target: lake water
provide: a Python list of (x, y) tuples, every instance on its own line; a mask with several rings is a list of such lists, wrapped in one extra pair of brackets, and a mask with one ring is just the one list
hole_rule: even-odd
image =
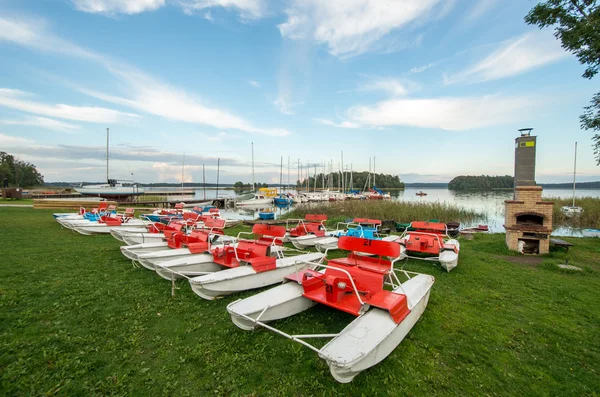
[[(390, 192), (394, 200), (401, 201), (450, 203), (468, 209), (473, 209), (486, 215), (486, 219), (479, 222), (487, 224), (492, 232), (504, 232), (504, 201), (513, 198), (513, 191), (494, 191), (484, 192), (480, 191), (458, 192), (452, 191), (445, 188), (408, 188), (403, 191), (394, 191)], [(236, 219), (257, 219), (259, 209), (227, 209), (222, 211), (225, 217)], [(565, 198), (571, 198), (573, 193), (571, 189), (544, 189), (542, 194), (544, 198), (552, 197)], [(576, 191), (576, 197), (591, 197), (600, 198), (600, 189), (581, 189)], [(572, 235), (581, 235), (579, 231), (565, 227), (555, 228), (553, 234), (565, 236)], [(238, 195), (235, 190), (219, 190), (218, 197), (234, 197)], [(277, 217), (287, 213), (290, 208), (273, 208)], [(206, 189), (206, 199), (217, 197), (216, 189)], [(194, 199), (204, 199), (204, 189), (196, 189)], [(417, 196), (416, 193), (423, 190), (428, 196)]]

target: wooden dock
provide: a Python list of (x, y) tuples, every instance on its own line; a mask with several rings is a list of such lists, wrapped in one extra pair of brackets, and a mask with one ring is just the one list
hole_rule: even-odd
[[(33, 199), (33, 208), (60, 209), (67, 209), (78, 210), (81, 206), (89, 210), (97, 207), (102, 200), (94, 198), (90, 199)], [(114, 201), (107, 201), (108, 205), (119, 205)]]

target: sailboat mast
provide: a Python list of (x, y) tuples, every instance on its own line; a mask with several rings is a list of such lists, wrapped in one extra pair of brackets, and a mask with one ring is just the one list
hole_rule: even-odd
[(254, 193), (255, 189), (255, 182), (254, 165), (254, 155), (253, 146), (253, 142), (251, 142), (252, 152), (252, 190)]
[(106, 175), (107, 183), (109, 183), (109, 128), (107, 128), (106, 131)]
[(219, 181), (220, 165), (220, 158), (218, 158), (217, 169), (217, 179), (216, 194), (216, 198), (218, 198)]
[(341, 186), (341, 191), (344, 192), (345, 192), (345, 186), (344, 181), (345, 183), (344, 163), (343, 156), (343, 151), (341, 151), (341, 168), (342, 172), (341, 177), (342, 177)]
[(573, 202), (572, 206), (575, 207), (575, 200), (576, 182), (576, 167), (577, 149), (577, 142), (575, 142), (574, 162), (573, 183)]
[(290, 156), (288, 156), (288, 169), (287, 186), (287, 190), (289, 194), (290, 186)]
[(376, 179), (375, 162), (376, 158), (374, 155), (373, 160), (373, 186), (375, 189), (376, 185)]
[(279, 193), (281, 196), (282, 176), (283, 159), (283, 156), (281, 156), (280, 169), (280, 180), (279, 189)]
[(182, 166), (181, 183), (181, 187), (183, 191), (184, 188), (184, 169), (185, 157), (185, 153), (183, 153)]
[(203, 163), (203, 180), (204, 196), (204, 200), (206, 200), (206, 190), (205, 173), (205, 166)]

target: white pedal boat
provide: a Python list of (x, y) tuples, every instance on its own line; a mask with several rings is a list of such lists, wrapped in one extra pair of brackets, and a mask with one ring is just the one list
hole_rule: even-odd
[(125, 245), (120, 247), (122, 254), (129, 259), (133, 261), (138, 262), (138, 255), (141, 255), (156, 252), (167, 250), (171, 249), (166, 242), (158, 242), (156, 243), (149, 243), (133, 245)]
[[(139, 250), (143, 246), (149, 246), (149, 250), (145, 253), (136, 254), (136, 260), (139, 264), (148, 269), (154, 271), (157, 265), (164, 262), (173, 260), (203, 254), (193, 253), (187, 248), (172, 248), (168, 247), (168, 243), (164, 242), (168, 249), (163, 249), (164, 245), (157, 245), (160, 243), (147, 243), (139, 245)], [(212, 248), (226, 244), (233, 244), (235, 247), (235, 237), (219, 235), (219, 239), (212, 243), (211, 248)], [(210, 235), (208, 240), (212, 240), (214, 235)], [(273, 250), (274, 254), (280, 252), (276, 250)], [(126, 247), (120, 247), (125, 251)]]
[(207, 275), (191, 278), (189, 280), (192, 290), (201, 297), (208, 300), (213, 300), (220, 296), (224, 296), (239, 292), (263, 287), (278, 283), (283, 281), (285, 277), (309, 265), (304, 262), (312, 262), (321, 261), (325, 256), (320, 253), (308, 253), (290, 257), (276, 259), (276, 268), (272, 270), (261, 272), (256, 272), (250, 265), (243, 265), (233, 268), (229, 268)]
[(296, 248), (301, 250), (307, 248), (314, 247), (318, 243), (326, 239), (333, 238), (327, 235), (323, 236), (318, 236), (314, 234), (307, 234), (307, 235), (296, 237), (290, 237), (289, 240)]
[[(444, 223), (430, 222), (411, 222), (411, 230), (407, 230), (401, 235), (400, 244), (404, 249), (402, 253), (403, 258), (409, 258), (434, 262), (439, 262), (442, 268), (449, 272), (457, 267), (460, 248), (460, 243), (455, 239), (449, 238), (447, 234), (447, 227)], [(431, 256), (427, 257), (417, 256), (411, 256), (411, 252), (415, 252)]]
[(162, 242), (168, 241), (163, 233), (136, 232), (127, 231), (123, 233), (122, 232), (121, 237), (126, 244), (131, 245)]
[(212, 254), (208, 253), (206, 254), (201, 254), (191, 255), (159, 263), (159, 264), (154, 267), (157, 274), (167, 280), (195, 277), (222, 270), (223, 269), (219, 264), (214, 263)]
[[(444, 249), (439, 256), (439, 261), (442, 267), (448, 272), (457, 267), (459, 254), (453, 250), (448, 249)], [(448, 244), (455, 245), (458, 251), (460, 249), (460, 243), (454, 239), (450, 239), (445, 242)]]
[[(329, 237), (324, 239), (323, 239), (316, 242), (315, 246), (319, 252), (325, 252), (325, 250), (334, 250), (338, 249), (338, 243), (339, 237)], [(400, 236), (396, 235), (390, 235), (382, 238), (379, 240), (390, 242), (400, 242)], [(364, 255), (370, 255), (369, 253)]]
[[(126, 226), (122, 226), (121, 228), (116, 229), (116, 228), (111, 230), (110, 234), (116, 239), (121, 242), (125, 242), (124, 237), (124, 235), (128, 234), (132, 234), (147, 233), (147, 229), (134, 226), (130, 227)], [(153, 234), (157, 234), (159, 233), (155, 233)]]
[(140, 231), (145, 230), (145, 225), (147, 222), (137, 219), (132, 219), (125, 223), (120, 226), (110, 226), (106, 224), (102, 223), (94, 222), (89, 222), (89, 224), (73, 224), (71, 229), (83, 235), (106, 234), (110, 233), (112, 230), (121, 228), (126, 227), (139, 227)]
[[(319, 357), (326, 360), (332, 375), (338, 382), (348, 383), (360, 372), (375, 365), (387, 357), (399, 345), (421, 316), (427, 305), (431, 289), (435, 280), (431, 275), (417, 274), (411, 277), (408, 272), (399, 271), (409, 279), (400, 284), (393, 283), (393, 290), (384, 293), (397, 299), (405, 299), (403, 305), (393, 308), (403, 308), (401, 313), (394, 311), (398, 321), (394, 321), (392, 312), (373, 305), (381, 305), (382, 301), (363, 304), (357, 317), (338, 334), (312, 335), (290, 335), (266, 324), (269, 322), (293, 316), (316, 305), (315, 301), (304, 296), (306, 292), (300, 281), (301, 277), (247, 298), (230, 303), (227, 307), (233, 322), (241, 329), (252, 330), (257, 326), (261, 326), (302, 344), (318, 353)], [(333, 338), (322, 348), (314, 347), (303, 339), (310, 338)], [(391, 262), (391, 267), (398, 259), (399, 250), (394, 247), (396, 259)], [(327, 265), (333, 271), (344, 271), (337, 267)], [(320, 270), (317, 274), (323, 275), (324, 270)], [(342, 306), (331, 306), (344, 310)], [(346, 289), (346, 285), (338, 288)], [(357, 244), (356, 249), (362, 249)], [(358, 291), (354, 289), (359, 297)]]
[[(327, 362), (333, 377), (340, 383), (348, 383), (360, 372), (375, 365), (384, 359), (399, 345), (421, 316), (427, 305), (431, 288), (434, 282), (433, 276), (420, 274), (402, 283), (402, 287), (395, 288), (393, 292), (406, 294), (411, 312), (400, 324), (396, 324), (385, 309), (372, 308), (354, 320), (321, 349), (316, 349), (320, 357)], [(303, 290), (302, 286), (294, 282), (289, 282), (245, 299), (231, 303), (226, 307), (233, 321), (240, 329), (253, 330), (258, 324), (255, 320), (259, 318), (258, 322), (264, 323), (289, 317), (315, 306), (315, 302), (302, 296)]]

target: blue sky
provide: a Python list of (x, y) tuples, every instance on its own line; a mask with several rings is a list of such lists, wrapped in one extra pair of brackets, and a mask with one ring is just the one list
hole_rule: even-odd
[(594, 161), (589, 132), (580, 131), (578, 117), (597, 89), (595, 82), (581, 78), (583, 68), (573, 56), (564, 52), (551, 33), (524, 24), (523, 17), (536, 1), (514, 0), (279, 0), (0, 0), (0, 149), (37, 165), (47, 181), (99, 181), (104, 179), (105, 128), (111, 129), (111, 177), (149, 182), (180, 182), (182, 160), (185, 153), (185, 182), (202, 182), (202, 164), (206, 165), (207, 181), (215, 181), (217, 157), (221, 159), (221, 182), (251, 181), (251, 141), (254, 145), (256, 181), (278, 182), (280, 158), (284, 156), (285, 170), (290, 156), (292, 180), (296, 177), (298, 158), (303, 165), (330, 163), (338, 170), (342, 150), (345, 164), (355, 170), (368, 170), (369, 157), (376, 157), (377, 171), (400, 175), (404, 181), (447, 181), (459, 174), (513, 174), (514, 139), (519, 128), (534, 127), (538, 137), (537, 182), (565, 182), (571, 180), (574, 141), (579, 141), (578, 180), (600, 180), (600, 171)]

